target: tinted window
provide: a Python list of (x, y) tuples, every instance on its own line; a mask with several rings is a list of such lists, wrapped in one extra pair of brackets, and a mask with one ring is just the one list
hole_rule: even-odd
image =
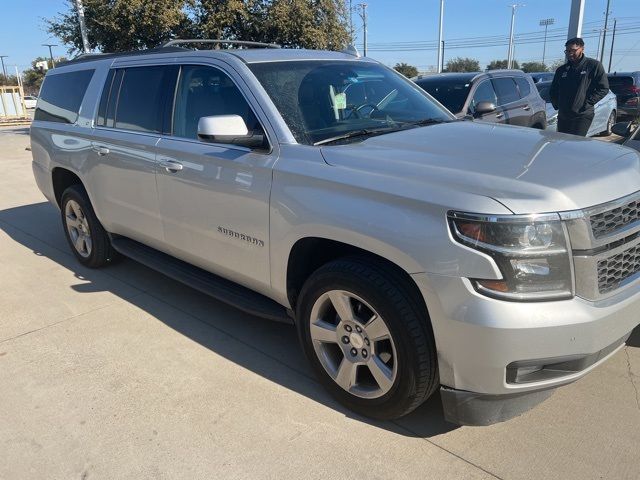
[(88, 85), (94, 73), (93, 69), (60, 74), (46, 75), (42, 88), (38, 104), (34, 117), (35, 120), (41, 120), (65, 123), (75, 123), (78, 117), (79, 110)]
[(100, 126), (105, 126), (106, 122), (106, 112), (108, 103), (113, 87), (114, 80), (115, 70), (110, 70), (104, 85), (98, 110), (98, 114), (97, 123)]
[(634, 82), (633, 78), (630, 76), (609, 76), (608, 78), (609, 86), (612, 91), (617, 94), (624, 93), (631, 93), (631, 88)]
[(519, 100), (519, 95), (514, 80), (509, 77), (504, 78), (499, 78), (491, 79), (498, 98), (498, 105), (503, 105)]
[(243, 118), (249, 131), (262, 130), (256, 117), (240, 91), (229, 77), (223, 72), (215, 68), (199, 66), (184, 66), (181, 70), (175, 105), (173, 123), (173, 135), (181, 137), (196, 139), (198, 122), (201, 117), (220, 115), (238, 115)]
[(119, 91), (115, 119), (115, 128), (158, 133), (162, 131), (162, 125), (165, 99), (166, 99), (165, 83), (172, 71), (169, 67), (158, 66), (146, 67), (126, 68)]
[(430, 94), (451, 111), (455, 113), (461, 111), (467, 98), (470, 88), (470, 83), (463, 81), (455, 81), (443, 79), (444, 80), (425, 80), (416, 82), (418, 85)]
[(520, 97), (523, 98), (529, 95), (531, 91), (531, 90), (529, 82), (525, 78), (521, 77), (516, 77), (515, 80), (517, 84), (519, 89)]
[(497, 106), (497, 100), (495, 92), (491, 82), (489, 81), (482, 81), (478, 86), (474, 93), (470, 106), (470, 111), (474, 111), (477, 104), (481, 102), (490, 102)]

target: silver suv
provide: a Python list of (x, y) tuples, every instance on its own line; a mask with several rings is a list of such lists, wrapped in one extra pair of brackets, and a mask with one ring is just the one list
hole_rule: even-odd
[(639, 321), (640, 295), (640, 154), (624, 147), (530, 129), (457, 120), (418, 86), (373, 60), (338, 52), (260, 48), (200, 51), (170, 46), (133, 54), (84, 56), (47, 72), (31, 131), (34, 176), (44, 195), (58, 207), (70, 247), (83, 265), (102, 268), (120, 253), (253, 314), (296, 324), (303, 349), (323, 385), (339, 400), (360, 414), (383, 419), (397, 418), (413, 410), (439, 388), (447, 420), (463, 424), (491, 424), (517, 415), (548, 397), (555, 387), (577, 380), (616, 352)]

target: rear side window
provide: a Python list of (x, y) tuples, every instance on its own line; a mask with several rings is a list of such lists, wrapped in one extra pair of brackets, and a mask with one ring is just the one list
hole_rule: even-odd
[(502, 78), (498, 78), (492, 79), (492, 82), (497, 95), (498, 101), (498, 105), (504, 105), (519, 100), (520, 97), (516, 88), (516, 85), (513, 79), (509, 77)]
[(154, 66), (152, 67), (138, 67), (125, 69), (121, 84), (119, 88), (117, 103), (114, 119), (115, 128), (137, 131), (158, 133), (162, 132), (165, 107), (165, 101), (167, 97), (167, 82), (175, 70), (165, 66)]
[(81, 104), (87, 89), (95, 70), (91, 69), (51, 75), (47, 76), (44, 81), (34, 117), (35, 120), (40, 120), (72, 124), (77, 121)]
[(527, 97), (530, 93), (531, 92), (531, 88), (529, 83), (528, 80), (522, 77), (517, 77), (515, 78), (516, 84), (517, 84), (519, 89), (520, 97), (523, 98)]

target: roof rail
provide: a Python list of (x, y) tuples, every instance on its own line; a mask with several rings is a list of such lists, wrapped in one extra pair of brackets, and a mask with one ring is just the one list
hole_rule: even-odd
[(280, 45), (271, 43), (267, 43), (248, 41), (227, 40), (217, 39), (177, 39), (166, 42), (160, 47), (163, 48), (185, 44), (198, 43), (217, 44), (215, 45), (224, 44), (231, 44), (251, 47), (274, 48), (278, 49), (283, 47)]

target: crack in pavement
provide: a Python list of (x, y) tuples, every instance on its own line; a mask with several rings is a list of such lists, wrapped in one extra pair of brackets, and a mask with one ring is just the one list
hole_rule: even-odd
[(628, 351), (628, 346), (625, 346), (624, 348), (627, 362), (628, 376), (632, 386), (633, 386), (635, 393), (635, 397), (638, 410), (640, 411), (640, 398), (637, 385), (635, 384), (634, 379), (635, 375), (632, 371), (631, 363)]

